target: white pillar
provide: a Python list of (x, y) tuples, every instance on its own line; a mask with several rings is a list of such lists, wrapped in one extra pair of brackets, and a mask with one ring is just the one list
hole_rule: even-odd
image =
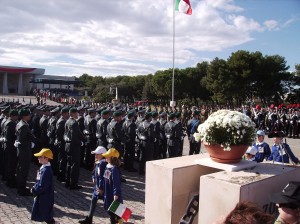
[(8, 94), (8, 87), (7, 76), (7, 72), (5, 72), (3, 78), (3, 94)]
[(20, 95), (24, 95), (23, 90), (23, 73), (20, 73), (19, 75), (18, 90), (18, 94)]

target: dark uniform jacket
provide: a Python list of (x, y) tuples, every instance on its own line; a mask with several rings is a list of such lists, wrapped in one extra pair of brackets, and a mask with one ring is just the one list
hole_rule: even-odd
[(41, 143), (42, 147), (48, 147), (49, 145), (49, 138), (47, 134), (48, 125), (49, 117), (45, 115), (43, 115), (40, 120), (39, 123), (40, 123), (41, 131)]
[(48, 124), (47, 135), (49, 139), (49, 143), (52, 144), (54, 144), (56, 137), (56, 124), (58, 120), (59, 119), (55, 116), (52, 116), (49, 120)]
[(16, 140), (21, 144), (18, 144), (18, 150), (30, 150), (32, 142), (35, 142), (35, 139), (30, 130), (29, 127), (28, 123), (22, 120), (17, 124), (16, 129)]
[(83, 135), (81, 131), (80, 130), (78, 122), (73, 118), (71, 116), (66, 122), (65, 126), (65, 130), (64, 139), (66, 143), (66, 152), (70, 154), (76, 153), (74, 154), (76, 154), (80, 153), (80, 149), (83, 139)]
[(107, 119), (105, 119), (101, 118), (97, 123), (97, 129), (96, 138), (97, 136), (99, 146), (104, 146), (106, 149), (108, 144), (107, 137), (107, 127), (109, 123)]
[(85, 118), (84, 123), (85, 128), (84, 133), (85, 134), (87, 143), (92, 143), (96, 144), (97, 138), (96, 139), (97, 125), (97, 121), (89, 115), (88, 114)]
[(107, 134), (108, 148), (112, 147), (116, 148), (120, 153), (122, 150), (122, 143), (125, 143), (124, 135), (122, 131), (122, 125), (115, 120), (113, 118), (112, 121), (108, 124), (107, 129)]
[(64, 134), (65, 130), (65, 126), (66, 120), (61, 116), (58, 120), (56, 124), (56, 144), (60, 147), (64, 147), (65, 145)]
[(177, 146), (179, 143), (181, 136), (181, 131), (174, 121), (170, 120), (165, 126), (165, 133), (167, 140), (167, 145), (172, 146)]

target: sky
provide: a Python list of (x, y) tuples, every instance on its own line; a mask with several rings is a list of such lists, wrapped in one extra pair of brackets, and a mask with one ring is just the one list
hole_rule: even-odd
[[(74, 76), (78, 77), (85, 73), (94, 76), (142, 75), (153, 74), (157, 71), (172, 68), (173, 64), (173, 0), (46, 0), (0, 0), (1, 9), (0, 16), (0, 65), (9, 66), (45, 68), (45, 75)], [(192, 15), (175, 12), (175, 68), (195, 67), (198, 62), (210, 61), (217, 57), (227, 60), (234, 51), (243, 50), (251, 52), (259, 51), (264, 55), (279, 55), (284, 57), (291, 71), (295, 71), (295, 64), (300, 64), (300, 0), (190, 0), (193, 11)]]

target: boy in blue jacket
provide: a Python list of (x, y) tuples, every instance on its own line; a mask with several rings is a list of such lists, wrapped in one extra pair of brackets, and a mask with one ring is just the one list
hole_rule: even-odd
[(91, 152), (91, 154), (95, 154), (95, 166), (93, 171), (92, 180), (94, 184), (94, 186), (92, 198), (90, 206), (89, 215), (85, 217), (85, 219), (79, 221), (79, 223), (84, 224), (92, 224), (93, 216), (97, 203), (98, 199), (103, 196), (103, 192), (100, 188), (100, 184), (103, 179), (104, 172), (106, 167), (107, 163), (105, 159), (102, 154), (106, 153), (108, 151), (102, 146), (98, 146), (95, 150)]
[(34, 196), (34, 200), (31, 215), (31, 220), (41, 222), (45, 222), (48, 224), (54, 224), (55, 222), (53, 217), (54, 197), (54, 190), (53, 175), (51, 165), (49, 160), (53, 159), (53, 154), (51, 150), (47, 148), (44, 148), (39, 152), (33, 155), (38, 158), (39, 163), (42, 164), (37, 174), (37, 181), (31, 190), (31, 192)]

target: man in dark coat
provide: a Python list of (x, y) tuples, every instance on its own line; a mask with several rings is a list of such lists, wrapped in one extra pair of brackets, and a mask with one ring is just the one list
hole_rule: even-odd
[(122, 128), (123, 131), (125, 136), (126, 141), (125, 145), (124, 160), (124, 169), (126, 169), (130, 172), (136, 172), (137, 170), (133, 167), (135, 154), (135, 145), (136, 133), (135, 114), (134, 112), (130, 112), (127, 114), (127, 118), (125, 122), (123, 123)]
[(66, 182), (65, 186), (71, 188), (69, 189), (74, 190), (80, 189), (83, 187), (78, 185), (79, 174), (80, 170), (80, 148), (83, 143), (83, 139), (84, 139), (82, 132), (80, 130), (79, 125), (77, 121), (78, 116), (78, 112), (76, 108), (71, 108), (69, 112), (70, 114), (70, 118), (66, 121), (65, 128), (64, 138), (66, 143), (65, 148), (65, 149), (67, 156), (67, 165)]
[(167, 116), (166, 112), (162, 112), (159, 114), (160, 120), (159, 119), (160, 125), (160, 129), (159, 146), (159, 158), (161, 158), (165, 159), (167, 156), (166, 157), (167, 147), (167, 139), (165, 133), (165, 126), (167, 123), (167, 121), (166, 116)]
[(189, 151), (189, 155), (198, 154), (200, 153), (201, 142), (197, 142), (193, 136), (196, 131), (197, 133), (197, 129), (200, 123), (199, 117), (200, 113), (199, 111), (195, 110), (192, 115), (194, 117), (188, 121), (187, 126), (187, 133), (189, 141), (190, 150)]
[(165, 126), (165, 132), (167, 139), (167, 143), (168, 153), (170, 158), (179, 156), (180, 150), (180, 141), (181, 133), (178, 125), (176, 125), (175, 120), (175, 113), (170, 113), (169, 116), (169, 121)]
[(125, 143), (125, 140), (124, 135), (122, 131), (122, 126), (120, 122), (121, 122), (122, 118), (122, 111), (115, 111), (113, 114), (113, 118), (107, 127), (107, 133), (108, 149), (111, 148), (115, 148), (122, 156), (122, 143)]
[(55, 144), (57, 148), (58, 152), (58, 166), (59, 172), (58, 170), (57, 180), (61, 182), (64, 182), (66, 178), (67, 157), (65, 150), (65, 142), (64, 138), (65, 126), (66, 121), (69, 119), (69, 109), (65, 107), (61, 109), (61, 116), (58, 120), (56, 124), (56, 137)]
[[(2, 113), (0, 117), (0, 133), (1, 135), (3, 131), (2, 129), (2, 125), (1, 125), (3, 122), (3, 125), (8, 118), (9, 116), (10, 107), (9, 106), (5, 106), (1, 111)], [(4, 152), (3, 145), (4, 144), (0, 143), (0, 175), (3, 174), (4, 174)], [(5, 176), (3, 176), (3, 180), (5, 180)]]
[(85, 144), (84, 163), (84, 164), (88, 170), (92, 170), (94, 165), (94, 160), (92, 157), (91, 152), (95, 150), (97, 146), (97, 140), (96, 136), (97, 128), (97, 122), (95, 118), (96, 114), (96, 112), (94, 108), (90, 108), (89, 110), (88, 108), (88, 114), (85, 118), (84, 122), (85, 128), (84, 133), (86, 141)]
[(101, 111), (101, 118), (97, 123), (97, 131), (96, 136), (98, 140), (98, 145), (101, 146), (105, 147), (107, 149), (108, 144), (107, 137), (107, 127), (109, 123), (108, 119), (110, 115), (109, 116), (110, 112), (109, 110), (105, 110)]
[(17, 110), (11, 110), (9, 113), (9, 117), (6, 121), (3, 128), (2, 132), (3, 136), (4, 156), (4, 177), (7, 181), (6, 185), (11, 188), (16, 187), (16, 178), (17, 156), (17, 151), (15, 146), (14, 145), (16, 138), (15, 132), (18, 118), (19, 117), (18, 112)]
[(21, 196), (27, 196), (31, 195), (30, 190), (26, 187), (26, 183), (30, 167), (30, 162), (31, 162), (33, 142), (35, 141), (35, 139), (31, 132), (31, 131), (27, 122), (30, 120), (30, 111), (26, 109), (22, 109), (19, 111), (20, 121), (16, 127), (16, 138), (15, 147), (17, 147), (17, 152), (18, 160), (16, 178), (17, 183), (18, 193)]
[(144, 175), (145, 173), (145, 167), (146, 161), (149, 161), (153, 160), (154, 150), (154, 141), (155, 137), (154, 132), (154, 126), (151, 122), (152, 118), (152, 113), (148, 111), (145, 115), (145, 120), (139, 125), (137, 133), (140, 140), (140, 145), (139, 143), (140, 151), (139, 170), (139, 175)]
[(43, 111), (43, 115), (40, 120), (39, 122), (41, 130), (41, 147), (44, 148), (49, 148), (49, 138), (47, 134), (48, 124), (50, 112), (50, 108), (48, 106), (44, 106), (42, 110)]

